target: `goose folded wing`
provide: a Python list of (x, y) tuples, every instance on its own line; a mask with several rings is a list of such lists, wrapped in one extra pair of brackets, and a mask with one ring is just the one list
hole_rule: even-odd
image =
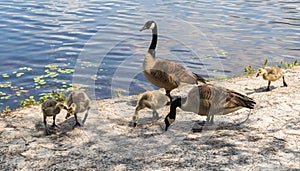
[(195, 84), (197, 83), (197, 79), (196, 75), (192, 72), (188, 70), (187, 70), (181, 65), (172, 61), (164, 59), (158, 58), (156, 60), (155, 66), (154, 64), (153, 69), (162, 71), (163, 72), (169, 75), (174, 80), (175, 80), (178, 85), (183, 84), (181, 83)]

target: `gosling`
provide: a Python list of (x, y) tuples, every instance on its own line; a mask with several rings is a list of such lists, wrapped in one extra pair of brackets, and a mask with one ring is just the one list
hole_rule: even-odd
[(155, 90), (153, 91), (148, 91), (142, 94), (139, 99), (137, 103), (137, 105), (135, 109), (135, 112), (132, 119), (133, 119), (133, 126), (136, 128), (139, 117), (138, 112), (143, 109), (146, 108), (152, 109), (153, 118), (156, 118), (156, 120), (159, 116), (157, 109), (159, 109), (166, 105), (168, 102), (168, 96), (167, 96), (160, 91), (159, 90)]
[(266, 67), (264, 68), (260, 68), (258, 69), (256, 77), (259, 77), (257, 76), (262, 75), (264, 80), (268, 80), (268, 86), (266, 90), (266, 91), (270, 91), (270, 87), (271, 81), (275, 81), (281, 78), (282, 76), (283, 82), (283, 86), (287, 87), (287, 82), (286, 84), (285, 79), (282, 71), (281, 68), (275, 67)]
[(45, 100), (47, 101), (43, 102), (41, 106), (43, 114), (43, 119), (45, 127), (45, 134), (48, 135), (50, 134), (49, 130), (47, 126), (47, 123), (46, 118), (49, 116), (53, 116), (53, 122), (52, 127), (55, 128), (60, 127), (56, 125), (55, 122), (56, 115), (60, 113), (61, 109), (63, 109), (68, 110), (66, 106), (64, 104), (57, 102), (53, 100)]
[(86, 110), (86, 117), (88, 113), (91, 107), (90, 108), (91, 101), (87, 94), (84, 92), (80, 90), (78, 90), (70, 93), (67, 100), (67, 106), (69, 107), (67, 111), (68, 111), (66, 116), (65, 119), (67, 119), (72, 115), (74, 115), (76, 123), (75, 124), (73, 127), (74, 128), (81, 125), (78, 121), (77, 117), (77, 113), (85, 112)]

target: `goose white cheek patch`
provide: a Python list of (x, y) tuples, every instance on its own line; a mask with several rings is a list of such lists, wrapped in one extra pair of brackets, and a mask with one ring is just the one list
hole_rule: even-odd
[(152, 23), (150, 27), (150, 29), (154, 29), (155, 25), (155, 23)]

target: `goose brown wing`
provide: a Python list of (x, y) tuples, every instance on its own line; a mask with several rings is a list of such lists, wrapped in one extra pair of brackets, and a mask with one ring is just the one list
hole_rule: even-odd
[(226, 114), (237, 110), (243, 107), (253, 109), (255, 102), (250, 98), (237, 92), (221, 87), (208, 84), (206, 84), (198, 87), (202, 87), (199, 89), (200, 101), (203, 105), (202, 110), (204, 109), (208, 111), (205, 112), (210, 112), (216, 114)]
[(156, 86), (161, 88), (165, 88), (167, 90), (171, 90), (178, 87), (177, 81), (169, 74), (161, 70), (153, 69), (148, 70), (150, 71), (145, 71), (144, 74), (147, 79)]
[(172, 61), (165, 59), (157, 58), (154, 67), (153, 65), (153, 69), (162, 71), (170, 76), (174, 80), (176, 81), (179, 86), (181, 84), (179, 83), (197, 84), (198, 76), (192, 72), (186, 69), (181, 65)]

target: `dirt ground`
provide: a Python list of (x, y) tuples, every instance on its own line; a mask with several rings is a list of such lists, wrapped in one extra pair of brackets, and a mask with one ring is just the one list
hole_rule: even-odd
[[(62, 111), (57, 118), (60, 129), (54, 131), (52, 135), (45, 136), (40, 106), (33, 106), (28, 108), (18, 109), (10, 113), (0, 115), (0, 170), (93, 170), (300, 170), (300, 66), (285, 71), (285, 76), (288, 87), (282, 87), (282, 79), (271, 84), (271, 91), (264, 92), (268, 82), (259, 77), (251, 76), (211, 82), (213, 83), (246, 94), (254, 99), (257, 103), (254, 110), (245, 109), (223, 116), (215, 116), (215, 124), (211, 128), (204, 127), (202, 132), (193, 133), (191, 129), (207, 118), (189, 112), (185, 112), (179, 109), (176, 120), (166, 133), (164, 129), (164, 116), (168, 114), (169, 106), (158, 110), (161, 119), (152, 121), (152, 111), (147, 109), (140, 111), (139, 125), (135, 128), (129, 126), (136, 104), (137, 96), (132, 96), (94, 101), (83, 127), (72, 129), (72, 125), (76, 123), (73, 117), (65, 120), (66, 111)], [(175, 95), (184, 95), (190, 88), (182, 88), (171, 93)], [(48, 125), (52, 124), (52, 118), (47, 118)], [(78, 116), (82, 120), (86, 114), (82, 113)]]

